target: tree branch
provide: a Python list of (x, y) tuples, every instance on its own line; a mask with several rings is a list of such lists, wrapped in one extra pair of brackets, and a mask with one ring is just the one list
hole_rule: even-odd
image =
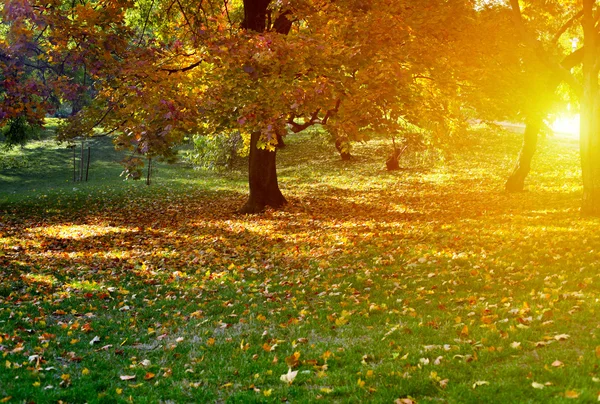
[(573, 25), (576, 20), (583, 16), (583, 10), (581, 10), (567, 21), (556, 33), (553, 38), (552, 37), (551, 43), (556, 43), (564, 33), (567, 30)]
[(341, 99), (337, 99), (335, 107), (332, 109), (326, 111), (324, 118), (319, 118), (320, 109), (318, 109), (312, 114), (310, 119), (301, 124), (294, 121), (294, 117), (290, 117), (286, 123), (289, 125), (292, 132), (297, 133), (311, 126), (318, 124), (322, 125), (326, 125), (329, 119), (336, 113), (337, 113), (341, 104)]
[(200, 60), (187, 66), (183, 68), (172, 69), (162, 68), (158, 70), (169, 72), (168, 73), (169, 75), (175, 73), (179, 73), (188, 71), (193, 69), (200, 65), (200, 64), (205, 60), (201, 59)]
[(535, 39), (527, 30), (523, 21), (520, 6), (518, 0), (510, 0), (512, 12), (512, 18), (515, 25), (519, 31), (524, 42), (533, 49), (542, 63), (546, 65), (549, 69), (557, 74), (564, 81), (569, 85), (578, 96), (581, 96), (582, 92), (582, 87), (570, 72), (564, 68), (559, 64), (552, 62), (539, 40)]

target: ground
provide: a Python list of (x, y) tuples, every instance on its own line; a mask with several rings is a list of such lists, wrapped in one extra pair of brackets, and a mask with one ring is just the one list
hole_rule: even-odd
[[(503, 194), (503, 182), (519, 149), (519, 135), (490, 133), (468, 139), (438, 160), (430, 157), (401, 162), (405, 169), (388, 174), (384, 166), (391, 146), (380, 139), (355, 146), (353, 162), (340, 162), (333, 146), (310, 136), (289, 136), (286, 149), (279, 152), (280, 185), (290, 204), (283, 209), (249, 217), (234, 213), (245, 201), (247, 187), (243, 170), (221, 174), (192, 170), (184, 166), (159, 166), (152, 186), (122, 180), (107, 139), (94, 144), (89, 182), (72, 183), (71, 151), (39, 141), (19, 152), (30, 164), (0, 172), (0, 351), (0, 400), (8, 402), (284, 402), (501, 402), (596, 402), (600, 388), (600, 330), (597, 320), (600, 298), (598, 219), (579, 218), (581, 192), (576, 141), (549, 137), (542, 142), (527, 193)], [(55, 155), (40, 165), (31, 150)]]

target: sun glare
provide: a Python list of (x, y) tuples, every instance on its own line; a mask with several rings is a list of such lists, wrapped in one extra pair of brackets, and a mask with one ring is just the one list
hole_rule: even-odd
[(558, 116), (550, 126), (554, 133), (554, 134), (558, 136), (571, 138), (575, 139), (579, 138), (579, 121), (580, 117), (579, 114), (572, 115), (570, 114), (565, 114)]

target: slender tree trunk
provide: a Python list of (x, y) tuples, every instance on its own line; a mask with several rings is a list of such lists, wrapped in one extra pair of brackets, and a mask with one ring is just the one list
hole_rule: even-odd
[(275, 208), (279, 208), (287, 203), (278, 186), (276, 167), (276, 152), (265, 149), (260, 149), (256, 146), (261, 135), (261, 132), (253, 132), (251, 136), (249, 164), (249, 179), (250, 193), (248, 201), (240, 211), (242, 213), (259, 213), (267, 206)]
[(525, 180), (531, 169), (531, 162), (536, 150), (538, 138), (542, 122), (542, 118), (540, 117), (528, 121), (526, 125), (522, 147), (516, 164), (511, 174), (505, 184), (505, 190), (508, 192), (520, 192), (524, 190), (524, 186)]
[[(542, 111), (537, 112), (540, 115), (530, 117), (527, 122), (522, 147), (518, 159), (512, 172), (505, 184), (505, 190), (508, 192), (523, 192), (525, 180), (530, 171), (532, 159), (536, 151), (539, 132), (542, 125), (546, 107), (542, 107)], [(584, 49), (580, 48), (564, 58), (561, 63), (562, 68), (569, 70), (583, 62)], [(560, 76), (555, 73), (551, 75), (548, 84), (548, 89), (549, 93), (554, 93), (562, 80)]]
[[(251, 141), (249, 153), (249, 198), (245, 205), (240, 209), (240, 213), (259, 213), (267, 206), (275, 208), (279, 208), (284, 205), (286, 201), (278, 186), (276, 167), (276, 150), (260, 149), (257, 146), (262, 133), (255, 132), (251, 134)], [(244, 0), (244, 9), (245, 15), (242, 27), (250, 31), (262, 32), (269, 28), (267, 25), (267, 9), (271, 0)], [(286, 24), (281, 22), (274, 27), (280, 34), (288, 34), (291, 24)]]

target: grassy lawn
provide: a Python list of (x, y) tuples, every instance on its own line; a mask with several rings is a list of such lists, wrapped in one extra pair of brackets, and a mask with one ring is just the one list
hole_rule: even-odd
[(247, 194), (246, 173), (236, 171), (225, 174), (192, 170), (181, 165), (157, 167), (153, 185), (121, 180), (117, 156), (106, 137), (93, 144), (89, 182), (72, 183), (72, 151), (45, 141), (34, 142), (14, 156), (30, 163), (0, 171), (0, 401), (11, 402), (326, 402), (436, 403), (597, 402), (600, 389), (600, 245), (599, 220), (579, 218), (580, 182), (576, 140), (544, 139), (531, 176), (529, 192), (509, 196), (500, 191), (520, 144), (519, 135), (507, 134), (480, 138), (432, 167), (416, 164), (391, 174), (383, 169), (388, 146), (378, 140), (356, 146), (352, 163), (340, 162), (333, 147), (307, 136), (290, 136), (278, 157), (281, 188), (291, 204), (282, 209), (255, 216), (235, 215)]

